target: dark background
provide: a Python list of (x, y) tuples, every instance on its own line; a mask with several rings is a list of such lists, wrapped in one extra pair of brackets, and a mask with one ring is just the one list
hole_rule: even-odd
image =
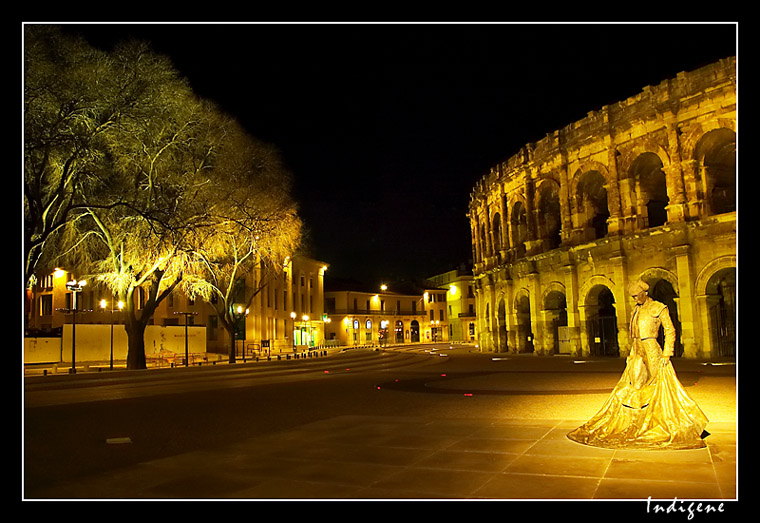
[(474, 23), (226, 24), (116, 24), (65, 24), (65, 30), (81, 34), (92, 44), (108, 50), (115, 42), (133, 37), (150, 42), (155, 51), (169, 56), (199, 95), (212, 100), (242, 123), (252, 135), (278, 146), (295, 179), (295, 193), (305, 225), (307, 254), (329, 264), (330, 279), (356, 279), (375, 291), (380, 283), (428, 277), (472, 259), (469, 222), (466, 216), (471, 190), (490, 167), (518, 152), (522, 146), (585, 117), (587, 113), (638, 94), (645, 87), (737, 53), (738, 24), (693, 23), (487, 24)]

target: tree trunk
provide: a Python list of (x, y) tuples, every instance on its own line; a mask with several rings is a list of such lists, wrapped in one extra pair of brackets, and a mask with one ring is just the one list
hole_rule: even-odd
[(125, 323), (125, 328), (128, 338), (127, 370), (138, 370), (147, 368), (145, 350), (144, 333), (148, 322), (135, 318), (133, 314), (129, 314), (128, 319)]

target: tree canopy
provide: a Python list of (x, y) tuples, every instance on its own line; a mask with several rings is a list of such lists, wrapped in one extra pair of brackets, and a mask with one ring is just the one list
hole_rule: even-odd
[(125, 326), (129, 335), (128, 368), (145, 367), (143, 331), (159, 302), (176, 288), (205, 299), (220, 298), (226, 303), (235, 280), (255, 267), (276, 266), (299, 245), (300, 227), (296, 206), (290, 195), (290, 179), (275, 148), (248, 135), (234, 119), (222, 113), (212, 102), (198, 98), (166, 57), (155, 54), (145, 42), (124, 42), (110, 52), (96, 51), (81, 40), (71, 39), (46, 26), (27, 26), (25, 44), (25, 246), (28, 278), (40, 261), (55, 260), (73, 267), (104, 285), (127, 304)]

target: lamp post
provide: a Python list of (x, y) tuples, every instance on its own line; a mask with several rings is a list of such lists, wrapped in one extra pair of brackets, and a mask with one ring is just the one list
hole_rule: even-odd
[[(72, 308), (58, 308), (56, 310), (72, 314), (72, 363), (70, 371), (70, 374), (76, 374), (75, 357), (75, 338), (76, 314), (78, 311), (78, 302), (76, 294), (77, 292), (81, 292), (83, 287), (86, 285), (86, 281), (82, 280), (79, 281), (73, 280), (66, 283), (66, 288), (72, 292)], [(82, 310), (78, 312), (91, 312), (88, 310)]]
[(307, 340), (305, 344), (307, 348), (306, 349), (308, 352), (309, 348), (309, 343), (311, 340), (311, 333), (309, 317), (308, 315), (302, 315), (302, 321), (307, 324), (304, 332), (302, 323), (302, 343), (303, 341), (304, 335), (303, 333), (305, 332)]
[[(229, 363), (236, 363), (236, 337), (235, 335), (238, 321), (243, 314), (247, 315), (249, 311), (247, 308), (243, 310), (243, 306), (239, 304), (232, 304), (231, 313), (233, 321), (232, 338), (232, 345), (229, 358)], [(243, 358), (245, 363), (245, 358), (244, 349), (243, 350)], [(245, 323), (242, 331), (245, 333)]]
[[(113, 299), (111, 303), (111, 307), (110, 330), (110, 360), (109, 369), (113, 371), (113, 327), (114, 323), (113, 318), (113, 313), (115, 312), (113, 306)], [(101, 308), (105, 310), (107, 304), (105, 299), (102, 299), (100, 303)], [(118, 303), (118, 308), (120, 312), (122, 311), (124, 304), (121, 300)]]
[(189, 365), (189, 361), (188, 338), (188, 317), (197, 315), (197, 312), (174, 312), (175, 315), (184, 315), (185, 319), (185, 366), (188, 367)]
[(296, 313), (291, 311), (290, 315), (292, 322), (292, 328), (293, 348), (293, 353), (297, 352), (296, 351), (296, 340), (295, 333), (296, 335), (295, 323)]

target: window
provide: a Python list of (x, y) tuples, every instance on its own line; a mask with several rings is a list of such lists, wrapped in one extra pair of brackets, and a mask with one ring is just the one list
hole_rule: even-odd
[(52, 314), (52, 307), (53, 299), (52, 295), (41, 295), (40, 298), (40, 315), (44, 316)]

